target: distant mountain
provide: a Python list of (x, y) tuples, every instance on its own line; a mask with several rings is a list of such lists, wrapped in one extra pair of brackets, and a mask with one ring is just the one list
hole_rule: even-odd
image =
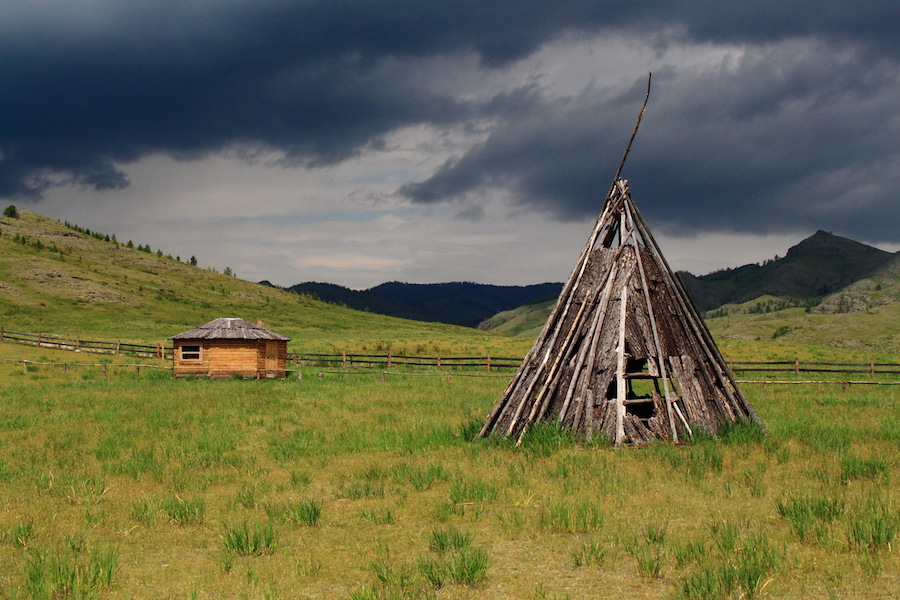
[(324, 301), (370, 312), (415, 320), (437, 322), (474, 327), (486, 319), (500, 312), (521, 306), (554, 299), (562, 290), (562, 283), (547, 283), (524, 286), (500, 286), (461, 282), (433, 284), (417, 284), (390, 282), (365, 290), (359, 291), (330, 283), (307, 282), (288, 287), (290, 291), (313, 296)]
[(805, 301), (823, 298), (857, 281), (868, 277), (893, 260), (896, 255), (858, 242), (822, 231), (818, 232), (789, 249), (786, 256), (767, 261), (761, 265), (751, 264), (698, 277), (685, 272), (678, 273), (701, 312), (729, 304), (739, 304), (764, 296)]
[[(740, 305), (764, 297), (767, 311), (794, 305), (817, 306), (824, 298), (830, 299), (814, 312), (851, 312), (873, 304), (893, 301), (893, 278), (877, 277), (881, 273), (894, 273), (900, 263), (900, 253), (894, 254), (823, 231), (819, 231), (788, 250), (786, 256), (700, 276), (684, 272), (678, 274), (700, 310), (704, 312), (722, 307)], [(460, 282), (433, 284), (417, 284), (390, 282), (365, 290), (358, 291), (330, 283), (307, 282), (291, 286), (290, 291), (309, 295), (324, 301), (370, 312), (422, 321), (440, 322), (497, 331), (509, 335), (532, 336), (541, 328), (563, 283), (547, 283), (525, 286), (499, 286)], [(837, 299), (830, 298), (837, 292), (857, 282), (863, 282)]]

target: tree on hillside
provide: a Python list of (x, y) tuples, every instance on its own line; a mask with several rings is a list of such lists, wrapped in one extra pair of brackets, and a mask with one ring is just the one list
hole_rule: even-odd
[(197, 260), (195, 256), (191, 256), (190, 261), (190, 265), (193, 266), (197, 266)]
[(14, 205), (9, 205), (4, 211), (3, 216), (11, 218), (19, 218), (19, 213), (17, 209)]

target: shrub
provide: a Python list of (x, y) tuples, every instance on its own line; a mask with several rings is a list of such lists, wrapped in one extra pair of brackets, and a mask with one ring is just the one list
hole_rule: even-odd
[(19, 213), (17, 208), (13, 205), (9, 205), (4, 211), (3, 216), (10, 218), (19, 218)]

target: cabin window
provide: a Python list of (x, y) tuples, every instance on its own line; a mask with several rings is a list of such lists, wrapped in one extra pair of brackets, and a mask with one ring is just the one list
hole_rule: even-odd
[(200, 351), (201, 347), (198, 345), (186, 345), (181, 347), (181, 360), (200, 360)]

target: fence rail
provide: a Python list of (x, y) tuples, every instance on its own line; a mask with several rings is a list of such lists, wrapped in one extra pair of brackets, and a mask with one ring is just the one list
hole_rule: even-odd
[[(493, 370), (517, 369), (523, 360), (517, 357), (427, 356), (352, 353), (347, 351), (339, 353), (316, 353), (288, 352), (287, 359), (294, 366), (315, 366), (327, 368), (342, 368), (391, 369), (395, 367), (407, 368), (450, 369), (456, 368)], [(43, 347), (76, 351), (164, 359), (173, 359), (173, 348), (159, 343), (154, 345), (60, 337), (39, 333), (26, 333), (6, 330), (0, 326), (0, 342), (11, 342)], [(765, 374), (792, 373), (797, 377), (804, 373), (867, 375), (873, 379), (879, 375), (900, 375), (900, 363), (878, 363), (873, 359), (866, 363), (805, 361), (795, 360), (767, 361), (728, 361), (729, 368), (736, 373), (758, 373)]]
[(41, 333), (29, 333), (8, 331), (0, 326), (0, 342), (7, 341), (41, 347), (75, 351), (143, 357), (148, 358), (172, 358), (172, 348), (158, 343), (154, 345), (135, 344), (116, 341), (104, 341), (88, 340), (78, 337), (74, 339), (54, 336)]
[(483, 357), (444, 357), (440, 356), (432, 357), (387, 354), (383, 355), (371, 354), (355, 354), (344, 352), (337, 354), (305, 353), (289, 352), (287, 358), (295, 365), (328, 366), (339, 366), (343, 368), (361, 367), (366, 368), (391, 368), (396, 366), (434, 368), (483, 368), (489, 371), (493, 369), (517, 369), (521, 363), (521, 358), (487, 356)]
[(900, 363), (876, 363), (873, 359), (866, 363), (828, 362), (812, 362), (802, 361), (797, 358), (793, 361), (729, 361), (728, 365), (733, 372), (759, 372), (782, 373), (794, 373), (797, 377), (802, 373), (825, 373), (858, 374), (868, 375), (873, 378), (877, 375), (887, 374), (891, 375), (900, 374)]

